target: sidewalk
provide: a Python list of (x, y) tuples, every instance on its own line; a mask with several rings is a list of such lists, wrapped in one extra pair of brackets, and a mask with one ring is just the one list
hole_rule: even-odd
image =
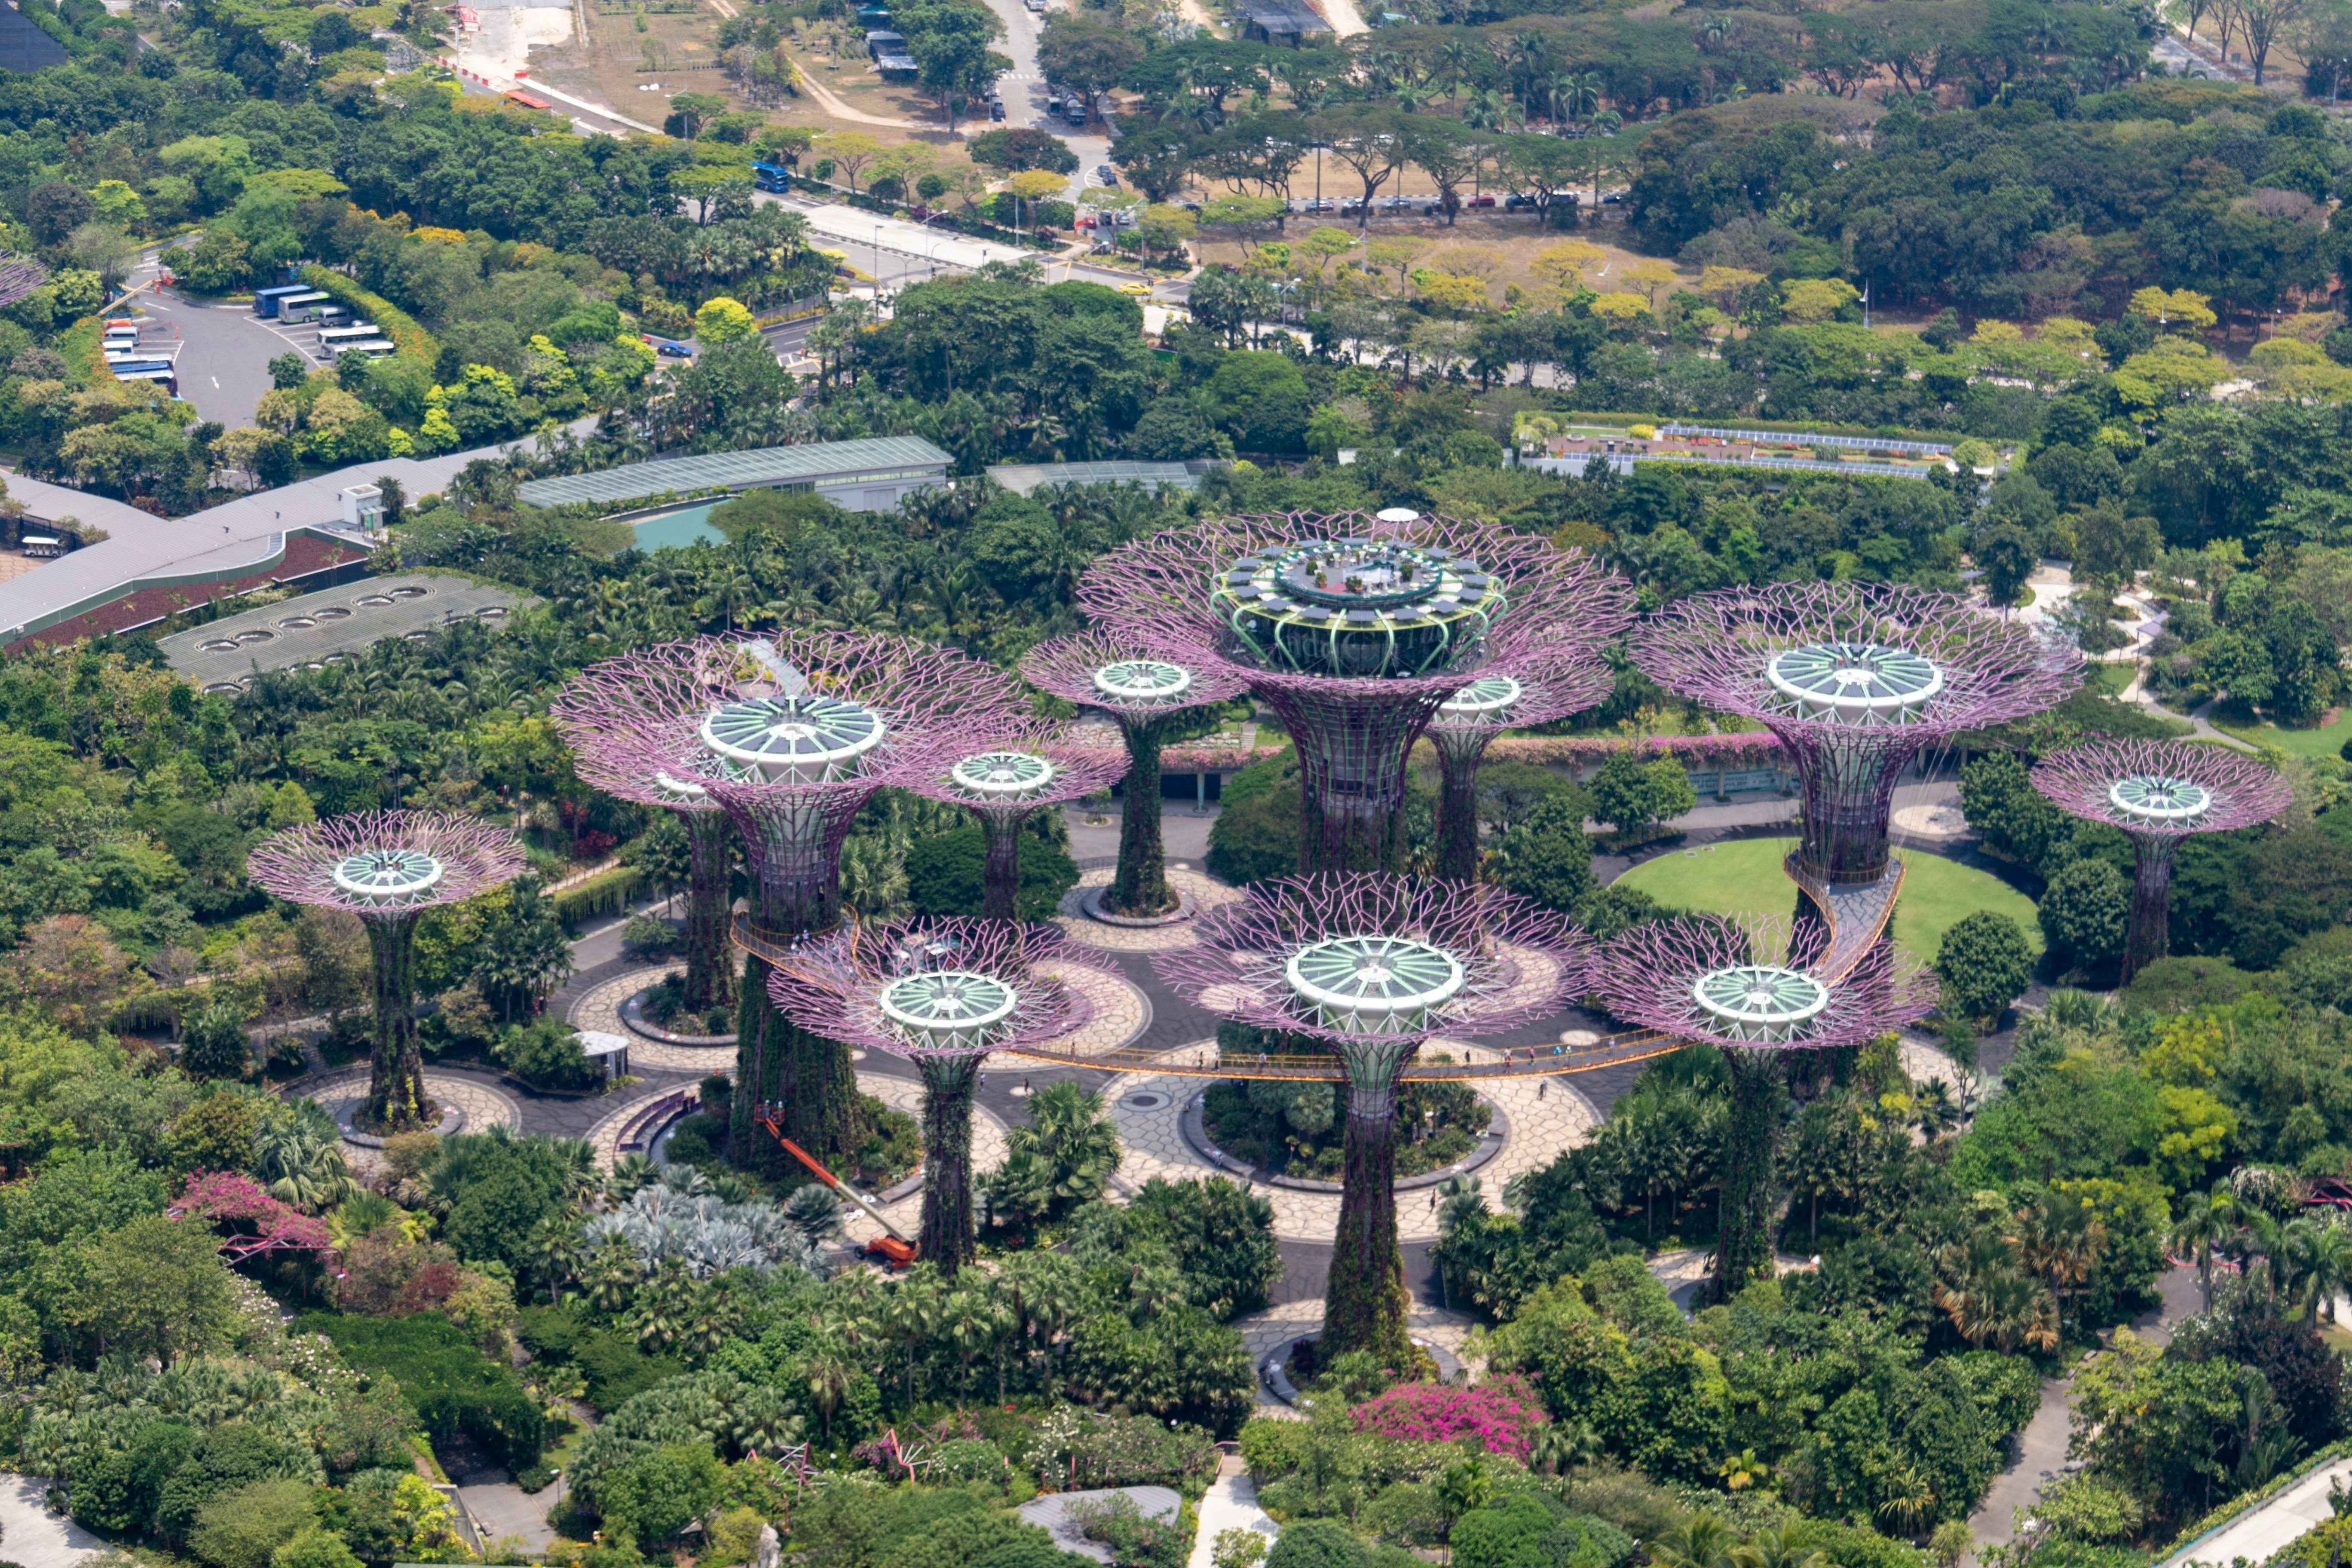
[(2264, 1563), (2289, 1543), (2332, 1516), (2328, 1489), (2338, 1478), (2352, 1481), (2352, 1458), (2320, 1467), (2273, 1499), (2167, 1559), (2160, 1568), (2183, 1568), (2189, 1563), (2222, 1565), (2242, 1561), (2254, 1563)]
[(1227, 1456), (1222, 1462), (1218, 1478), (1202, 1500), (1197, 1509), (1198, 1529), (1186, 1568), (1212, 1568), (1214, 1542), (1219, 1531), (1234, 1528), (1252, 1531), (1272, 1539), (1279, 1533), (1279, 1528), (1257, 1505), (1255, 1483), (1238, 1456)]

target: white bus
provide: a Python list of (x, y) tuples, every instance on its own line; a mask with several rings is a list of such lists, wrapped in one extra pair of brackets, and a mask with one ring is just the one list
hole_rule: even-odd
[(342, 346), (379, 337), (379, 330), (371, 323), (362, 322), (346, 326), (322, 327), (318, 335), (321, 349), (340, 350)]
[(369, 338), (357, 342), (341, 342), (335, 345), (335, 353), (339, 355), (344, 353), (359, 353), (373, 355), (388, 355), (396, 352), (395, 345), (388, 340), (381, 338)]
[(308, 324), (319, 319), (321, 307), (330, 301), (331, 297), (321, 292), (313, 291), (310, 293), (285, 297), (278, 300), (279, 320), (289, 325)]

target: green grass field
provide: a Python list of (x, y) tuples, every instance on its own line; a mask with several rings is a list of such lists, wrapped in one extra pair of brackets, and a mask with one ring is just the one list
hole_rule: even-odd
[[(1796, 889), (1781, 868), (1793, 840), (1750, 838), (1689, 852), (1673, 851), (1627, 872), (1622, 880), (1664, 904), (1695, 912), (1762, 914), (1786, 918), (1795, 909)], [(2016, 919), (2037, 956), (2042, 945), (2032, 900), (1995, 877), (1934, 855), (1905, 855), (1906, 879), (1895, 918), (1895, 937), (1904, 949), (1931, 963), (1945, 931), (1965, 916), (1981, 908)]]
[(2250, 725), (2217, 721), (2215, 727), (2250, 743), (2279, 750), (2293, 755), (2315, 759), (2336, 759), (2346, 742), (2352, 740), (2352, 708), (2334, 723), (2319, 729), (2284, 729), (2266, 724)]

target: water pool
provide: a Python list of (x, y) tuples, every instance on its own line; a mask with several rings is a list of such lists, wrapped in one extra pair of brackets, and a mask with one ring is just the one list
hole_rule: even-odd
[(706, 543), (724, 546), (727, 538), (708, 521), (712, 509), (725, 503), (723, 500), (702, 502), (633, 523), (636, 547), (646, 552)]

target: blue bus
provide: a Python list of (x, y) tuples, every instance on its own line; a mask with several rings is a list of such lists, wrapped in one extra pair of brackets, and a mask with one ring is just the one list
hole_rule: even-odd
[(281, 300), (292, 296), (312, 292), (309, 285), (298, 283), (275, 286), (255, 290), (253, 310), (256, 315), (265, 319), (277, 319)]
[(777, 165), (755, 162), (753, 168), (755, 187), (761, 191), (775, 193), (787, 192), (791, 187), (789, 172)]

